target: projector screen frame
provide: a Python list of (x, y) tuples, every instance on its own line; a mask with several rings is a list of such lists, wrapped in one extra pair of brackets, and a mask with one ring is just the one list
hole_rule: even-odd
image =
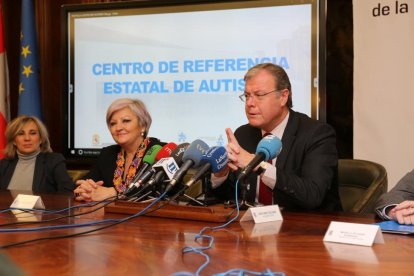
[[(259, 2), (269, 2), (269, 0), (224, 1), (192, 0), (177, 0), (175, 1), (133, 1), (88, 4), (62, 5), (62, 41), (64, 41), (64, 46), (62, 50), (62, 59), (64, 63), (63, 81), (64, 93), (63, 110), (65, 110), (65, 120), (63, 140), (64, 150), (65, 157), (69, 159), (85, 158), (94, 158), (99, 155), (100, 149), (92, 148), (78, 149), (73, 147), (74, 143), (74, 127), (73, 119), (74, 107), (73, 84), (74, 69), (73, 60), (68, 60), (74, 56), (73, 39), (73, 33), (68, 33), (73, 30), (73, 19), (70, 15), (76, 13), (96, 13), (98, 12), (107, 13), (112, 10), (125, 12), (130, 9), (155, 8), (161, 8), (169, 7), (173, 9), (188, 6), (198, 5), (199, 8), (209, 4), (221, 4), (225, 5), (243, 2), (243, 4), (250, 4), (255, 5)], [(315, 49), (312, 49), (312, 76), (316, 76), (312, 87), (311, 110), (311, 117), (326, 122), (326, 73), (325, 69), (326, 49), (326, 31), (325, 27), (326, 17), (326, 7), (325, 0), (270, 0), (279, 4), (277, 5), (287, 5), (308, 3), (312, 3), (312, 18), (315, 18), (313, 13), (317, 13), (318, 22), (312, 22), (312, 32), (317, 32), (318, 35), (312, 35), (312, 47), (316, 46), (316, 56), (314, 56)], [(90, 154), (79, 154), (79, 150), (92, 152)]]

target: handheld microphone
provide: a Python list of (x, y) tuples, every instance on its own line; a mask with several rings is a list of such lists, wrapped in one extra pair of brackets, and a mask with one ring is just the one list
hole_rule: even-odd
[[(128, 188), (124, 193), (125, 196), (128, 196), (137, 192), (137, 190), (141, 184), (149, 179), (155, 172), (152, 168), (148, 170), (146, 170), (146, 171), (136, 175), (132, 180)], [(159, 147), (159, 150), (154, 153), (153, 150), (151, 156), (154, 155), (156, 156), (153, 158), (154, 162), (166, 157), (168, 157), (171, 153), (177, 146), (176, 144), (171, 142), (167, 144), (162, 147), (158, 145), (152, 147), (147, 151), (151, 151), (154, 147)], [(150, 165), (146, 168), (150, 167)]]
[(136, 174), (131, 182), (131, 184), (136, 182), (140, 177), (151, 165), (155, 163), (156, 159), (156, 155), (159, 153), (162, 148), (162, 146), (160, 145), (154, 145), (147, 151), (143, 158), (142, 162), (143, 162), (139, 170)]
[(181, 181), (184, 176), (189, 169), (193, 167), (198, 167), (200, 163), (202, 156), (209, 148), (209, 147), (206, 143), (199, 139), (197, 139), (191, 143), (187, 149), (184, 153), (183, 158), (183, 164), (177, 172), (175, 173), (170, 182), (167, 186), (165, 190), (167, 192), (171, 190), (175, 186), (177, 182)]
[(221, 147), (212, 147), (204, 154), (202, 156), (200, 163), (200, 167), (197, 171), (191, 178), (190, 180), (185, 183), (185, 185), (188, 188), (201, 178), (210, 170), (214, 173), (219, 172), (223, 167), (227, 165), (228, 159), (227, 151), (224, 147), (220, 146)]
[(163, 158), (169, 157), (174, 149), (178, 147), (177, 146), (174, 142), (169, 142), (161, 148), (161, 149), (158, 153), (156, 157), (156, 159), (157, 161)]
[(166, 176), (170, 179), (172, 178), (174, 174), (178, 171), (179, 167), (174, 158), (170, 157), (166, 158), (164, 158), (159, 161), (154, 165), (154, 169), (157, 170), (158, 168), (158, 172), (156, 172), (154, 176), (143, 186), (143, 190), (145, 188), (161, 182), (163, 181)]
[[(144, 191), (149, 187), (159, 183), (163, 181), (166, 176), (168, 176), (170, 180), (174, 173), (178, 170), (179, 166), (184, 162), (182, 161), (184, 153), (189, 146), (189, 143), (184, 143), (179, 145), (171, 152), (171, 156), (167, 158), (164, 158), (158, 161), (153, 167), (155, 175), (144, 184), (142, 186), (139, 192), (140, 194)], [(136, 192), (134, 196), (139, 195)], [(157, 172), (156, 169), (160, 169)]]
[(204, 175), (210, 170), (214, 173), (219, 172), (223, 167), (227, 165), (228, 159), (227, 151), (224, 147), (220, 146), (221, 147), (212, 147), (204, 154), (202, 156), (200, 163), (200, 167), (197, 171), (174, 196), (171, 197), (171, 200), (175, 200), (179, 196), (182, 194), (195, 183)]
[(188, 148), (190, 145), (190, 143), (183, 143), (179, 145), (178, 145), (171, 153), (170, 157), (174, 158), (174, 159), (179, 166), (181, 166), (183, 162), (183, 156), (185, 152)]
[(259, 143), (256, 150), (256, 155), (242, 171), (239, 175), (237, 180), (240, 181), (250, 174), (255, 167), (262, 161), (267, 161), (273, 159), (280, 153), (282, 146), (281, 140), (277, 137), (273, 135), (268, 135), (263, 138)]
[[(168, 143), (158, 152), (155, 158), (156, 161), (158, 161), (169, 156), (170, 156), (171, 152), (178, 146), (174, 143)], [(138, 186), (145, 182), (156, 172), (154, 169), (150, 169), (144, 173), (132, 183), (136, 183)]]

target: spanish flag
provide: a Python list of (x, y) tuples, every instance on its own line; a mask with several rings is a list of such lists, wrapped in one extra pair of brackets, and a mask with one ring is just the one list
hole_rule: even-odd
[(3, 31), (3, 11), (2, 6), (3, 2), (0, 0), (0, 160), (4, 157), (3, 151), (6, 145), (5, 132), (6, 127), (7, 123), (8, 113), (8, 73), (7, 69), (6, 56), (4, 44)]

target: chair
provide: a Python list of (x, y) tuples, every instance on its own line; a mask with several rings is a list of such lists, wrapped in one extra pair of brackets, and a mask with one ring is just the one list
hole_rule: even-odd
[(359, 213), (374, 213), (375, 204), (380, 195), (387, 192), (388, 181), (387, 178), (387, 173), (385, 169), (382, 165), (371, 161), (352, 159), (339, 159), (338, 171), (339, 194), (342, 205), (344, 211)]
[(71, 175), (72, 180), (75, 181), (82, 178), (82, 177), (86, 175), (87, 172), (88, 174), (88, 170), (67, 170), (67, 171), (69, 175), (70, 177)]

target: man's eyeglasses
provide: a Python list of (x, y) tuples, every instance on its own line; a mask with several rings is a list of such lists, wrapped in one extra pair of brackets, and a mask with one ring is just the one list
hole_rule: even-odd
[(246, 102), (251, 98), (260, 101), (267, 95), (273, 92), (280, 92), (285, 89), (281, 89), (279, 90), (274, 90), (267, 92), (261, 92), (253, 94), (247, 93), (245, 93), (239, 96), (239, 97), (242, 102)]

